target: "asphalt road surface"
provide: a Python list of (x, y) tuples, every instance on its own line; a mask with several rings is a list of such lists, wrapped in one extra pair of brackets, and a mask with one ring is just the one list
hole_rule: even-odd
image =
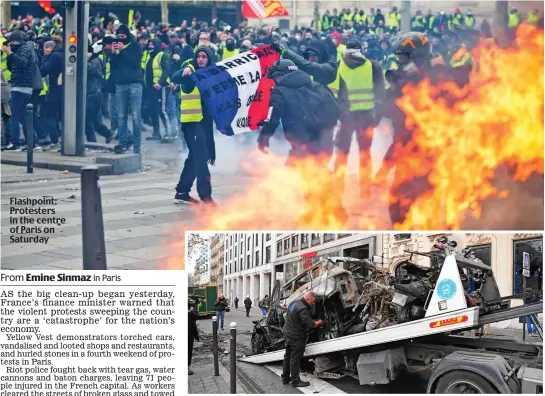
[[(248, 393), (284, 394), (305, 393), (318, 393), (335, 394), (350, 393), (354, 394), (425, 393), (429, 370), (420, 368), (410, 368), (409, 372), (399, 379), (389, 385), (361, 386), (356, 378), (345, 376), (339, 379), (320, 379), (309, 373), (302, 373), (302, 379), (311, 382), (311, 387), (294, 389), (291, 385), (283, 385), (280, 378), (282, 370), (282, 361), (264, 365), (258, 365), (241, 362), (237, 362), (237, 375)], [(219, 330), (220, 362), (229, 368), (229, 324), (235, 321), (237, 330), (237, 343), (236, 354), (240, 358), (251, 353), (251, 337), (253, 326), (252, 320), (259, 320), (262, 314), (258, 308), (252, 308), (250, 317), (246, 317), (244, 309), (239, 304), (239, 310), (234, 309), (230, 312), (225, 314), (225, 323), (224, 330)], [(207, 362), (212, 359), (211, 349), (212, 341), (212, 319), (202, 319), (197, 322), (202, 342), (195, 344), (194, 357), (195, 362)]]

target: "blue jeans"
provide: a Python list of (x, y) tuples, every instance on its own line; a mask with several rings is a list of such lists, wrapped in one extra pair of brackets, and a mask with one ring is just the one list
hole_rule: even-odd
[(118, 110), (118, 120), (119, 144), (127, 147), (129, 138), (128, 133), (128, 119), (129, 107), (132, 114), (133, 122), (133, 144), (135, 148), (140, 148), (141, 140), (142, 126), (141, 107), (143, 86), (139, 83), (123, 84), (116, 84), (116, 94)]
[(536, 327), (532, 320), (531, 320), (530, 316), (526, 316), (527, 329), (529, 334), (535, 334), (536, 332)]
[(171, 132), (169, 131), (173, 137), (178, 135), (179, 125), (179, 119), (177, 116), (178, 113), (176, 107), (177, 104), (176, 93), (168, 92), (171, 90), (167, 90), (167, 113), (170, 123)]
[(27, 134), (27, 130), (26, 117), (27, 113), (26, 106), (30, 103), (31, 99), (31, 95), (16, 91), (11, 91), (10, 106), (12, 114), (11, 118), (12, 126), (11, 142), (14, 146), (19, 147), (20, 145), (20, 129), (19, 124), (21, 124), (23, 128), (23, 132), (26, 139)]
[(267, 308), (261, 308), (261, 311), (264, 319), (266, 317), (268, 310), (267, 312)]
[(218, 323), (218, 328), (223, 329), (224, 327), (224, 321), (225, 311), (216, 311), (216, 315)]
[(118, 113), (117, 98), (115, 93), (110, 93), (109, 96), (109, 112), (111, 125), (111, 130), (117, 129), (118, 127)]

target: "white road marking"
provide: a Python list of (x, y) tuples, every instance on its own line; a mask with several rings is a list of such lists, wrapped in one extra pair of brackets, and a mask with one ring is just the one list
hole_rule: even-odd
[[(344, 394), (346, 393), (325, 381), (312, 375), (302, 372), (300, 375), (301, 380), (310, 382), (310, 386), (306, 387), (302, 387), (296, 388), (303, 393), (308, 394), (314, 394), (318, 393), (329, 394)], [(282, 363), (278, 364), (268, 364), (264, 366), (280, 377), (282, 373)]]

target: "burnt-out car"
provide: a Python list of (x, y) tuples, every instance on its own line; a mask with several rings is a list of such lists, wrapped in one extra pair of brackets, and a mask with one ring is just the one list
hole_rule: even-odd
[(307, 291), (313, 291), (316, 295), (316, 304), (313, 308), (312, 316), (324, 320), (325, 325), (321, 328), (309, 332), (307, 336), (308, 343), (336, 338), (346, 334), (348, 328), (361, 323), (357, 314), (363, 306), (359, 307), (358, 302), (363, 290), (358, 278), (350, 268), (350, 264), (356, 262), (361, 263), (361, 260), (346, 258), (327, 258), (321, 260), (288, 282), (281, 288), (274, 288), (271, 298), (271, 307), (266, 317), (259, 321), (254, 321), (255, 326), (252, 341), (252, 349), (255, 354), (284, 348), (282, 330), (284, 323), (284, 315), (287, 308), (292, 302), (303, 297)]

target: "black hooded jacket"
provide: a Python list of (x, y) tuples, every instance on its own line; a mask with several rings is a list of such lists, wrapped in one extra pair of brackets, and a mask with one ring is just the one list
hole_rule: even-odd
[(99, 95), (104, 81), (104, 77), (103, 72), (104, 66), (102, 62), (95, 53), (88, 61), (87, 68), (87, 89), (86, 93), (88, 98), (90, 97)]
[(64, 61), (64, 48), (58, 44), (50, 54), (42, 57), (41, 66), (40, 70), (43, 77), (48, 77), (48, 93), (45, 100), (48, 102), (61, 102), (63, 97), (63, 86), (58, 84), (60, 75), (62, 74)]
[(294, 52), (288, 49), (283, 52), (283, 58), (291, 60), (303, 71), (312, 76), (316, 82), (327, 85), (335, 81), (338, 66), (336, 62), (330, 60), (325, 43), (319, 40), (312, 40), (308, 48), (314, 50), (319, 53), (319, 63), (311, 62)]
[(261, 130), (261, 135), (266, 136), (272, 136), (281, 119), (286, 139), (292, 143), (295, 142), (302, 144), (309, 143), (315, 140), (316, 131), (309, 131), (307, 126), (303, 122), (301, 115), (303, 112), (298, 96), (295, 91), (301, 89), (312, 90), (312, 81), (307, 73), (299, 70), (287, 74), (280, 79), (271, 91), (269, 110), (269, 116)]
[(141, 46), (135, 40), (134, 36), (130, 34), (123, 50), (112, 54), (110, 62), (113, 74), (115, 69), (116, 84), (122, 85), (134, 83), (139, 83), (144, 84), (144, 78), (141, 67), (142, 51), (143, 53)]
[(312, 319), (311, 314), (312, 307), (302, 298), (291, 303), (288, 308), (287, 313), (286, 322), (283, 329), (283, 334), (286, 339), (297, 341), (304, 342), (306, 335), (306, 331), (314, 329), (316, 325), (314, 320)]
[(23, 42), (14, 52), (7, 56), (7, 66), (11, 73), (11, 83), (12, 87), (33, 88), (33, 74), (37, 59), (35, 50), (31, 43), (27, 42)]
[(154, 85), (153, 80), (153, 61), (156, 56), (161, 53), (165, 53), (162, 56), (160, 65), (163, 72), (160, 78), (158, 83), (163, 87), (168, 86), (167, 80), (170, 75), (170, 58), (169, 54), (162, 50), (161, 46), (162, 46), (161, 40), (155, 37), (152, 41), (154, 45), (154, 51), (148, 50), (150, 57), (146, 65), (145, 78), (146, 86), (151, 87)]
[[(201, 105), (203, 116), (201, 123), (204, 128), (208, 154), (211, 160), (215, 160), (216, 158), (213, 123), (213, 118), (204, 100), (201, 96)], [(175, 84), (180, 84), (182, 92), (189, 95), (195, 88), (195, 83), (190, 76), (181, 77), (186, 66), (172, 75), (171, 81)], [(213, 64), (212, 60), (213, 56), (211, 49), (207, 46), (199, 46), (195, 52), (193, 60), (189, 62), (194, 67), (194, 71), (199, 69), (199, 67), (196, 60), (197, 56), (200, 52), (205, 52), (208, 57), (207, 67)], [(183, 123), (182, 128), (183, 130)]]

